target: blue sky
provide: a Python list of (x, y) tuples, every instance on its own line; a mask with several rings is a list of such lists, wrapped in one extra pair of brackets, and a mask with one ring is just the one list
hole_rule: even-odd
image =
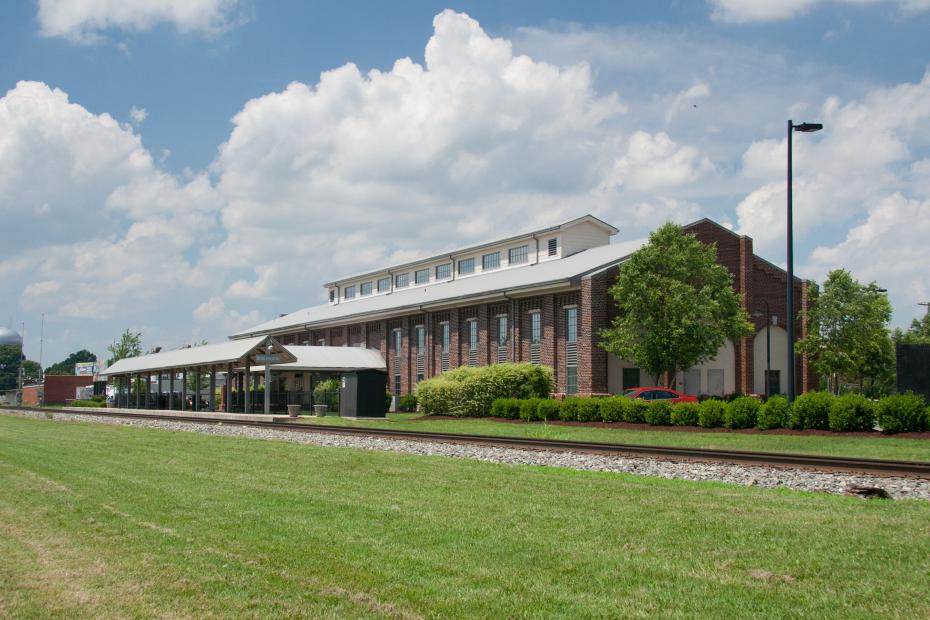
[(708, 215), (754, 238), (757, 253), (782, 264), (785, 119), (824, 121), (820, 134), (796, 136), (797, 271), (817, 280), (839, 265), (890, 289), (897, 324), (907, 324), (930, 294), (928, 235), (930, 231), (930, 2), (921, 0), (859, 2), (814, 0), (673, 2), (462, 2), (328, 3), (203, 0), (122, 3), (44, 0), (4, 4), (0, 11), (0, 207), (8, 234), (0, 256), (0, 320), (27, 323), (27, 353), (36, 358), (39, 315), (46, 312), (45, 365), (83, 347), (104, 354), (106, 344), (126, 327), (143, 332), (145, 345), (171, 347), (196, 339), (214, 340), (272, 316), (323, 301), (321, 283), (338, 275), (590, 211), (619, 226), (623, 238), (640, 237), (667, 219), (685, 222)]

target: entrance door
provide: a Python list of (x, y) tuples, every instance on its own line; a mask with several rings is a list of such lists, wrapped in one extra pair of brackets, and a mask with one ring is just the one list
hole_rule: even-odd
[(701, 393), (701, 369), (690, 369), (684, 373), (684, 393), (691, 395), (697, 395)]
[(623, 391), (634, 387), (640, 387), (640, 368), (624, 368), (622, 374), (622, 379)]
[(708, 394), (715, 396), (724, 396), (724, 369), (707, 369), (708, 390)]

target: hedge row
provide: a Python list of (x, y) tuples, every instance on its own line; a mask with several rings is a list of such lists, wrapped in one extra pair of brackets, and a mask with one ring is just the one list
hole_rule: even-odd
[(783, 396), (774, 396), (764, 403), (750, 397), (739, 397), (729, 402), (713, 399), (697, 403), (670, 403), (634, 400), (619, 396), (600, 398), (585, 398), (571, 397), (561, 401), (543, 398), (520, 399), (516, 398), (498, 398), (493, 401), (490, 410), (491, 416), (531, 421), (558, 420), (564, 421), (645, 423), (655, 425), (701, 426), (705, 428), (724, 427), (732, 429), (758, 428), (764, 430), (779, 428), (808, 429), (821, 429), (839, 432), (872, 430), (878, 424), (885, 433), (930, 430), (930, 411), (921, 397), (911, 394), (889, 396), (876, 403), (856, 394), (834, 397), (828, 393), (811, 392), (799, 396), (792, 407)]
[(481, 367), (461, 367), (448, 371), (437, 377), (419, 382), (417, 386), (417, 402), (420, 411), (426, 415), (450, 415), (462, 417), (482, 417), (490, 414), (494, 400), (500, 398), (547, 398), (554, 388), (552, 368), (526, 363), (502, 363)]

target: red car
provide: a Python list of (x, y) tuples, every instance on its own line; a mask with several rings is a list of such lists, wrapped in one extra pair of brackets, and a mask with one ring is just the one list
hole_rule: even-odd
[(697, 402), (698, 400), (696, 396), (685, 394), (669, 388), (643, 387), (638, 387), (625, 390), (623, 396), (633, 399), (637, 398), (649, 401), (661, 401), (673, 404), (683, 402)]

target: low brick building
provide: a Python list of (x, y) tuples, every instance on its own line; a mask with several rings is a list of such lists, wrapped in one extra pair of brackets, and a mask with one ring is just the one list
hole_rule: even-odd
[(23, 395), (23, 402), (28, 405), (53, 404), (65, 404), (66, 401), (75, 399), (76, 391), (78, 387), (92, 386), (94, 382), (94, 376), (56, 375), (45, 375), (43, 384), (24, 388)]
[[(627, 387), (654, 384), (654, 380), (629, 362), (610, 355), (597, 345), (599, 330), (609, 325), (614, 309), (608, 291), (624, 261), (647, 240), (609, 242), (619, 230), (589, 215), (562, 224), (427, 257), (423, 259), (334, 280), (325, 285), (329, 290), (329, 303), (300, 310), (233, 335), (233, 339), (272, 334), (284, 345), (362, 346), (379, 350), (387, 364), (390, 388), (398, 395), (414, 392), (417, 382), (461, 365), (477, 366), (506, 361), (528, 361), (553, 367), (559, 392), (580, 395), (618, 393)], [(706, 218), (684, 227), (704, 243), (716, 243), (718, 260), (732, 272), (734, 289), (741, 294), (745, 310), (755, 316), (756, 334), (724, 345), (714, 359), (681, 373), (676, 379), (679, 387), (692, 394), (765, 393), (766, 326), (769, 322), (772, 393), (785, 391), (787, 347), (786, 320), (786, 272), (752, 253), (752, 239), (735, 233)], [(795, 279), (795, 313), (799, 313), (807, 302), (807, 282)], [(806, 361), (798, 357), (798, 392), (811, 388)], [(800, 321), (798, 336), (804, 335)]]

